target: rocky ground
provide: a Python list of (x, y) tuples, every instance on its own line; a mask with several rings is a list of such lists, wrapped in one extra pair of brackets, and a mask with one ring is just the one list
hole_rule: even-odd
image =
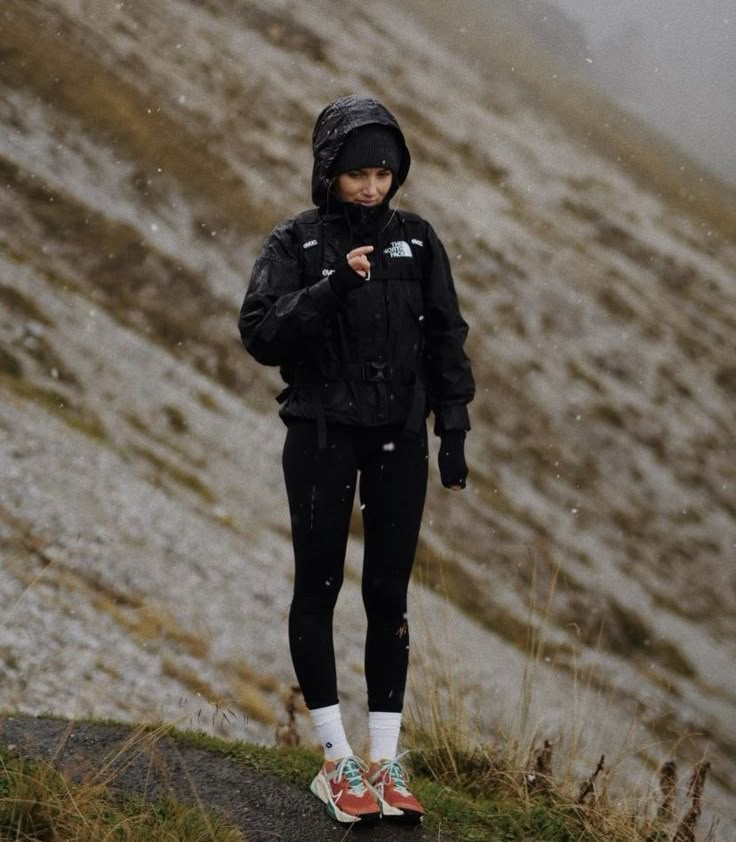
[[(400, 203), (429, 217), (447, 244), (471, 335), (468, 346), (479, 384), (468, 443), (472, 477), (466, 493), (448, 498), (433, 478), (412, 595), (413, 667), (410, 706), (418, 717), (431, 690), (449, 702), (461, 696), (484, 737), (502, 732), (525, 743), (551, 736), (577, 775), (606, 753), (623, 778), (646, 785), (661, 761), (674, 754), (691, 762), (706, 752), (711, 760), (710, 805), (734, 821), (736, 797), (735, 573), (736, 242), (727, 188), (703, 210), (697, 177), (666, 190), (670, 158), (643, 139), (635, 158), (600, 130), (614, 110), (588, 130), (570, 117), (570, 95), (558, 73), (531, 75), (527, 47), (494, 30), (484, 53), (477, 32), (444, 26), (433, 5), (165, 0), (156, 4), (94, 0), (8, 0), (0, 16), (0, 596), (0, 706), (7, 710), (172, 721), (234, 737), (271, 741), (293, 678), (285, 638), (292, 563), (278, 456), (284, 432), (276, 417), (277, 376), (246, 357), (234, 326), (255, 250), (274, 222), (309, 205), (310, 133), (316, 111), (340, 92), (369, 91), (384, 99), (403, 121), (415, 162)], [(346, 583), (336, 619), (341, 694), (356, 744), (364, 738), (359, 518), (356, 513)], [(530, 670), (529, 635), (539, 644)]]

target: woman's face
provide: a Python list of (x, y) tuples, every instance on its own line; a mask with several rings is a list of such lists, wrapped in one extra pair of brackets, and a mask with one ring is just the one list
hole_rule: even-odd
[(336, 194), (341, 201), (360, 204), (368, 207), (380, 205), (385, 199), (391, 187), (393, 176), (391, 170), (385, 168), (370, 167), (357, 170), (352, 170), (338, 175), (335, 184)]

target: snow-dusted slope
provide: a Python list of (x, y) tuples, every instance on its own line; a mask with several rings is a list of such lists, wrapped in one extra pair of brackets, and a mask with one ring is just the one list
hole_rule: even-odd
[[(413, 595), (413, 663), (452, 677), (486, 728), (518, 720), (529, 622), (545, 631), (530, 722), (553, 739), (582, 730), (581, 766), (601, 752), (639, 759), (641, 770), (660, 762), (686, 732), (678, 755), (691, 760), (706, 748), (713, 763), (714, 791), (733, 812), (736, 735), (734, 662), (735, 554), (736, 245), (725, 230), (683, 211), (681, 199), (647, 187), (645, 172), (592, 145), (552, 107), (564, 93), (555, 82), (548, 102), (498, 66), (443, 40), (434, 20), (387, 3), (196, 2), (112, 3), (95, 0), (10, 1), (0, 20), (0, 595), (0, 705), (30, 711), (179, 721), (253, 739), (271, 739), (292, 674), (285, 635), (291, 573), (287, 510), (281, 484), (275, 372), (259, 368), (239, 346), (235, 323), (253, 254), (274, 221), (309, 205), (310, 135), (314, 115), (330, 98), (349, 91), (372, 92), (387, 102), (404, 124), (415, 159), (401, 203), (428, 215), (448, 245), (466, 317), (479, 390), (468, 445), (473, 480), (464, 495), (444, 494), (433, 476)], [(337, 620), (341, 689), (353, 730), (363, 728), (358, 518)], [(421, 670), (416, 669), (412, 704), (421, 704)]]

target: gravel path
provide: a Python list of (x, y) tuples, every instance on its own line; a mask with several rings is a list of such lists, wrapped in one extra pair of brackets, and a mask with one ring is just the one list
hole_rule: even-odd
[(115, 762), (110, 760), (131, 737), (132, 730), (124, 726), (89, 723), (72, 723), (62, 720), (0, 717), (0, 742), (18, 755), (50, 762), (74, 777), (82, 777), (110, 762), (110, 773), (114, 772), (113, 787), (154, 800), (169, 792), (182, 801), (194, 801), (219, 810), (246, 833), (249, 842), (318, 842), (344, 839), (354, 835), (362, 839), (379, 839), (383, 842), (449, 840), (444, 834), (431, 835), (420, 826), (408, 827), (385, 823), (359, 830), (336, 824), (327, 817), (322, 806), (309, 792), (264, 774), (210, 751), (185, 745), (167, 737), (156, 739), (155, 744), (144, 739)]

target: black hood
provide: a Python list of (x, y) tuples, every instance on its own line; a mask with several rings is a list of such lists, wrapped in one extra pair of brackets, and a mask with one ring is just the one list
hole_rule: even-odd
[(407, 177), (411, 160), (409, 151), (398, 123), (391, 113), (375, 99), (364, 96), (350, 95), (336, 100), (326, 107), (318, 117), (313, 131), (312, 140), (314, 159), (312, 178), (312, 197), (315, 205), (322, 209), (326, 208), (331, 177), (331, 168), (348, 133), (354, 129), (370, 124), (380, 124), (390, 128), (396, 132), (400, 142), (401, 154), (399, 169), (395, 176), (386, 201), (392, 197)]

